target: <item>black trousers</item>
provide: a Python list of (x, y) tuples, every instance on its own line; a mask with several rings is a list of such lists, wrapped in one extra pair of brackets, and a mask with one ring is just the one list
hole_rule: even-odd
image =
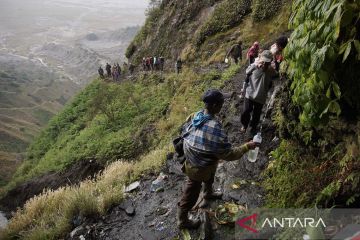
[[(243, 112), (241, 116), (241, 122), (244, 128), (246, 129), (249, 125), (250, 122), (250, 127), (251, 127), (253, 131), (255, 131), (260, 120), (261, 112), (262, 112), (263, 104), (258, 103), (247, 98), (245, 98), (244, 103), (244, 108)], [(250, 121), (251, 118), (251, 123)]]
[(242, 59), (240, 57), (236, 56), (232, 56), (233, 59), (236, 65), (237, 64), (239, 63), (239, 59), (241, 62)]

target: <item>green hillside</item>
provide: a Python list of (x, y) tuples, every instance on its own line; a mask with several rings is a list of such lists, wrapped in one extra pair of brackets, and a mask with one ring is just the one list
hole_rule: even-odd
[(24, 157), (26, 149), (35, 137), (47, 123), (50, 118), (60, 111), (67, 100), (79, 90), (79, 86), (67, 79), (63, 79), (59, 74), (52, 72), (47, 68), (39, 64), (15, 55), (0, 53), (0, 62), (1, 66), (0, 73), (0, 170), (0, 187), (7, 183), (11, 178), (16, 169), (20, 164)]

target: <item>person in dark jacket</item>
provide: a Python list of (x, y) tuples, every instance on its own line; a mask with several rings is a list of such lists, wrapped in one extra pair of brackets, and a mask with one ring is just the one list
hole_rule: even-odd
[(160, 70), (163, 71), (164, 71), (165, 58), (161, 56), (159, 59), (160, 61)]
[(150, 57), (150, 63), (151, 71), (154, 71), (154, 57)]
[(260, 118), (263, 106), (266, 102), (267, 94), (272, 85), (272, 78), (276, 75), (276, 71), (271, 65), (272, 60), (273, 56), (269, 50), (265, 50), (260, 54), (259, 61), (252, 64), (247, 68), (246, 73), (249, 77), (248, 76), (249, 81), (245, 89), (244, 111), (241, 116), (241, 120), (243, 127), (241, 128), (241, 132), (245, 132), (250, 122), (251, 130), (251, 134), (256, 134), (257, 128)]
[(117, 64), (116, 64), (119, 76), (120, 78), (121, 72), (122, 71), (120, 66), (118, 62)]
[(151, 69), (151, 61), (150, 57), (147, 57), (145, 61), (146, 61), (146, 67), (147, 71), (150, 71)]
[(108, 63), (106, 63), (106, 66), (107, 76), (110, 77), (112, 76), (111, 67), (112, 66)]
[(181, 72), (182, 68), (182, 61), (180, 57), (176, 60), (175, 67), (177, 75), (178, 74)]
[(239, 63), (239, 59), (241, 62), (242, 58), (242, 41), (239, 41), (239, 42), (233, 45), (232, 45), (230, 49), (226, 55), (226, 59), (227, 58), (230, 56), (232, 57), (236, 65), (237, 64)]
[(100, 66), (98, 70), (99, 75), (101, 79), (104, 79), (104, 71), (101, 66)]
[(190, 123), (186, 130), (188, 133), (184, 138), (184, 154), (186, 159), (183, 166), (183, 170), (188, 177), (183, 195), (178, 203), (177, 222), (179, 228), (197, 228), (201, 222), (188, 219), (188, 213), (196, 203), (199, 196), (202, 185), (204, 182), (204, 199), (222, 198), (222, 193), (213, 191), (213, 183), (217, 164), (220, 159), (230, 161), (239, 159), (250, 149), (255, 148), (255, 143), (251, 141), (239, 147), (233, 147), (229, 142), (226, 134), (220, 122), (216, 119), (215, 115), (219, 113), (224, 102), (223, 94), (217, 90), (209, 90), (204, 95), (202, 99), (205, 104), (205, 109), (198, 112), (189, 118)]

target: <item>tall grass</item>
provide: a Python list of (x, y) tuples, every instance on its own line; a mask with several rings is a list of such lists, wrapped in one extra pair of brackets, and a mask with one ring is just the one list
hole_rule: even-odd
[(152, 151), (148, 154), (144, 155), (138, 162), (117, 161), (111, 164), (94, 180), (88, 180), (84, 181), (78, 186), (68, 186), (60, 188), (56, 190), (46, 190), (40, 195), (29, 200), (21, 210), (18, 210), (10, 222), (7, 228), (0, 236), (4, 239), (20, 238), (29, 239), (56, 239), (65, 235), (72, 227), (71, 223), (74, 217), (79, 216), (98, 216), (106, 213), (114, 204), (119, 203), (124, 196), (123, 191), (124, 185), (138, 178), (143, 174), (149, 171), (154, 172), (158, 172), (166, 159), (166, 154), (169, 150), (169, 145), (160, 149)]

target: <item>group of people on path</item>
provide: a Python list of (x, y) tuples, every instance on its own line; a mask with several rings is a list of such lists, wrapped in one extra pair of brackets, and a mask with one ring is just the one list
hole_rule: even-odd
[[(163, 73), (165, 66), (165, 58), (161, 56), (162, 57), (158, 57), (154, 56), (155, 57), (143, 57), (142, 61), (142, 65), (143, 71), (162, 71)], [(175, 71), (178, 75), (181, 72), (183, 63), (182, 62), (181, 58), (180, 57), (176, 59), (175, 64)]]
[(165, 59), (163, 56), (159, 57), (153, 56), (155, 57), (143, 57), (142, 62), (143, 71), (164, 71)]
[[(159, 71), (163, 72), (164, 71), (165, 63), (165, 58), (163, 57), (159, 57), (153, 56), (155, 57), (143, 57), (142, 62), (142, 67), (143, 71)], [(106, 63), (105, 70), (105, 72), (101, 65), (98, 70), (99, 77), (102, 79), (108, 78), (112, 78), (114, 82), (115, 81), (119, 81), (121, 76), (122, 70), (119, 64), (117, 63), (112, 66), (108, 63)], [(175, 71), (177, 74), (181, 73), (183, 63), (182, 62), (181, 58), (180, 57), (176, 59), (175, 64)], [(129, 73), (132, 75), (135, 69), (135, 66), (131, 63), (128, 64), (124, 62), (123, 66), (123, 70), (128, 69)], [(105, 73), (106, 70), (106, 75)]]
[(286, 46), (288, 42), (288, 38), (284, 36), (277, 39), (275, 43), (271, 45), (270, 50), (265, 50), (261, 51), (259, 47), (259, 43), (255, 42), (249, 50), (247, 54), (249, 61), (249, 65), (246, 70), (246, 77), (241, 94), (245, 95), (244, 102), (244, 109), (241, 118), (242, 127), (240, 132), (245, 133), (249, 125), (252, 136), (258, 131), (258, 126), (262, 110), (267, 98), (268, 91), (272, 86), (273, 78), (279, 75), (280, 64), (283, 60), (282, 51)]
[[(200, 194), (203, 184), (203, 200), (199, 207), (205, 207), (211, 199), (222, 199), (222, 193), (213, 189), (214, 178), (219, 160), (231, 161), (240, 159), (245, 153), (258, 146), (258, 143), (250, 141), (240, 146), (234, 146), (228, 141), (228, 137), (216, 116), (220, 111), (224, 103), (224, 96), (218, 89), (209, 90), (203, 95), (202, 100), (205, 108), (188, 117), (185, 124), (185, 130), (182, 135), (183, 141), (183, 147), (184, 161), (182, 169), (187, 176), (186, 186), (178, 203), (177, 216), (177, 224), (180, 229), (187, 228), (196, 228), (200, 226), (200, 221), (196, 219), (189, 219), (188, 214), (195, 205)], [(256, 133), (263, 105), (266, 101), (268, 91), (271, 87), (273, 77), (278, 74), (279, 66), (282, 60), (282, 51), (286, 46), (288, 39), (285, 37), (281, 37), (271, 46), (270, 50), (264, 50), (260, 52), (259, 43), (255, 42), (248, 52), (247, 57), (249, 61), (249, 65), (246, 70), (247, 79), (246, 77), (244, 109), (241, 115), (242, 128), (240, 132), (244, 133), (249, 126), (251, 126), (251, 132)], [(228, 54), (230, 56), (239, 58), (237, 47), (232, 46)]]
[[(106, 76), (109, 78), (111, 78), (112, 76), (113, 81), (119, 81), (120, 79), (121, 72), (121, 68), (119, 64), (120, 63), (114, 63), (113, 67), (108, 63), (107, 62), (105, 68), (106, 72)], [(104, 79), (105, 77), (103, 68), (100, 66), (98, 70), (99, 75), (101, 79)]]
[[(116, 82), (120, 81), (120, 78), (122, 73), (122, 69), (119, 64), (120, 63), (113, 64), (113, 66), (112, 66), (108, 63), (106, 63), (105, 68), (106, 72), (106, 76), (104, 70), (101, 65), (98, 70), (99, 77), (102, 79), (108, 78), (112, 78), (114, 82)], [(132, 74), (134, 73), (135, 67), (133, 64), (124, 62), (123, 65), (123, 70), (128, 69), (129, 73)]]

